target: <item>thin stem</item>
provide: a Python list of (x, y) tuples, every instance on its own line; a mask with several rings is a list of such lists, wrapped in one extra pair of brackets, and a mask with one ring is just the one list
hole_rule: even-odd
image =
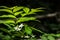
[(35, 28), (31, 27), (32, 29), (37, 31), (41, 33), (45, 33)]

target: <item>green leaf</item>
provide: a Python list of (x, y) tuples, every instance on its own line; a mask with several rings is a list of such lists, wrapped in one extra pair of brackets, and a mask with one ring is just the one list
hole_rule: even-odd
[(12, 13), (12, 11), (8, 9), (0, 9), (0, 11), (9, 12), (7, 13)]
[(12, 28), (9, 24), (3, 23), (5, 25), (10, 29), (12, 29)]
[(51, 40), (55, 40), (55, 38), (53, 36), (49, 35), (48, 34), (48, 39)]
[(9, 32), (10, 31), (5, 28), (0, 28), (0, 30), (6, 32), (4, 33), (12, 34)]
[(3, 33), (0, 33), (0, 38), (3, 38), (4, 37)]
[(48, 40), (46, 36), (42, 35), (44, 36), (41, 36), (41, 39), (44, 40)]
[(43, 9), (47, 9), (45, 8), (41, 7), (39, 8), (35, 8), (38, 9), (42, 10)]
[(15, 27), (15, 24), (8, 24), (11, 26)]
[(14, 7), (10, 7), (9, 9), (12, 10), (18, 6), (12, 6)]
[(18, 11), (24, 8), (22, 7), (16, 7), (13, 9), (13, 13), (14, 12)]
[(44, 10), (33, 9), (31, 9), (30, 13), (40, 12)]
[(43, 31), (37, 29), (33, 27), (30, 28), (38, 32), (43, 33), (45, 32), (41, 32)]
[(3, 23), (9, 24), (12, 23), (16, 23), (12, 20), (0, 20), (0, 24)]
[(37, 19), (34, 17), (22, 17), (18, 18), (17, 24), (19, 22), (23, 22), (33, 20)]
[(24, 13), (20, 15), (23, 17), (25, 16), (29, 14)]
[(60, 34), (56, 34), (56, 37), (60, 37)]
[(20, 15), (23, 17), (27, 15), (33, 14), (37, 14), (35, 13), (27, 13), (29, 14), (24, 13)]
[(13, 18), (17, 18), (15, 16), (11, 15), (3, 15), (1, 16), (0, 17), (0, 18), (4, 18), (6, 17)]
[(26, 13), (29, 13), (30, 9), (26, 7), (22, 10)]
[(32, 29), (27, 25), (25, 25), (25, 32), (30, 35), (32, 34)]
[(4, 6), (0, 6), (0, 8), (7, 8), (8, 9), (10, 7)]
[(33, 13), (31, 12), (26, 15), (36, 14), (37, 13)]
[(16, 16), (23, 13), (23, 11), (18, 11), (20, 12), (15, 12), (14, 15)]
[(11, 40), (11, 37), (8, 35), (7, 35), (2, 39), (5, 40)]
[[(28, 40), (37, 40), (37, 38), (33, 38), (33, 37)], [(39, 40), (39, 39), (38, 38), (38, 40)]]

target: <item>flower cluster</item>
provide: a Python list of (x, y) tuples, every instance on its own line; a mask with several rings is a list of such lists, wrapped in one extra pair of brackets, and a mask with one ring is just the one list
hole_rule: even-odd
[(13, 28), (17, 31), (20, 31), (24, 25), (23, 24), (19, 24), (21, 25), (15, 27)]

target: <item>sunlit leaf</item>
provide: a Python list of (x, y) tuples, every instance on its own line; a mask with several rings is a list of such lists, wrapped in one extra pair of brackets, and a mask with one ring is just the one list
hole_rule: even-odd
[(20, 17), (17, 22), (18, 23), (19, 22), (23, 22), (33, 20), (37, 19), (34, 17)]
[(0, 23), (5, 23), (9, 24), (12, 23), (16, 23), (12, 20), (0, 20)]
[(25, 16), (29, 14), (24, 13), (20, 15), (23, 17)]
[(1, 16), (0, 17), (0, 18), (4, 18), (6, 17), (13, 18), (17, 18), (15, 16), (11, 15), (3, 15)]
[(29, 12), (31, 13), (26, 14), (28, 15), (33, 14), (37, 14), (35, 13)]
[(24, 13), (20, 15), (23, 17), (27, 15), (33, 14), (37, 14), (35, 13), (27, 13), (29, 14)]
[(14, 6), (12, 7), (8, 8), (12, 10), (13, 10), (13, 9), (17, 7), (18, 6)]
[(56, 37), (60, 37), (60, 34), (56, 34)]
[(29, 13), (30, 9), (26, 7), (22, 10), (26, 13)]
[(8, 24), (11, 26), (15, 26), (15, 24)]
[(49, 34), (52, 36), (56, 36), (56, 34)]
[(12, 11), (8, 9), (0, 9), (0, 11), (9, 12), (7, 13), (12, 13)]
[(48, 39), (51, 40), (55, 40), (55, 38), (53, 36), (49, 35), (48, 34)]
[(27, 25), (25, 25), (25, 32), (30, 35), (32, 34), (32, 29)]
[(18, 11), (20, 12), (15, 12), (14, 15), (16, 16), (23, 13), (23, 11)]
[(33, 9), (31, 9), (30, 13), (40, 12), (44, 10)]
[(18, 11), (24, 8), (22, 7), (16, 7), (13, 9), (13, 13), (14, 12)]

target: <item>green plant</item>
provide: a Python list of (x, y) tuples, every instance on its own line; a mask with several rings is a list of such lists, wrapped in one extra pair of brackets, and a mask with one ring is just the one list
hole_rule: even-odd
[[(3, 24), (7, 26), (9, 28), (2, 28), (4, 27), (0, 28), (0, 30), (10, 35), (12, 39), (13, 38), (17, 36), (18, 37), (24, 36), (26, 32), (27, 35), (32, 35), (32, 29), (27, 25), (22, 22), (26, 22), (32, 20), (36, 20), (36, 18), (32, 16), (28, 16), (26, 15), (36, 14), (36, 12), (40, 12), (44, 10), (36, 9), (30, 9), (26, 7), (19, 6), (9, 7), (4, 6), (0, 6), (0, 24)], [(23, 25), (25, 29), (22, 30), (22, 29)], [(13, 33), (14, 33), (14, 34), (13, 35)]]
[(55, 40), (59, 38), (60, 38), (60, 34), (46, 34), (46, 33), (42, 35), (41, 38), (43, 40)]

